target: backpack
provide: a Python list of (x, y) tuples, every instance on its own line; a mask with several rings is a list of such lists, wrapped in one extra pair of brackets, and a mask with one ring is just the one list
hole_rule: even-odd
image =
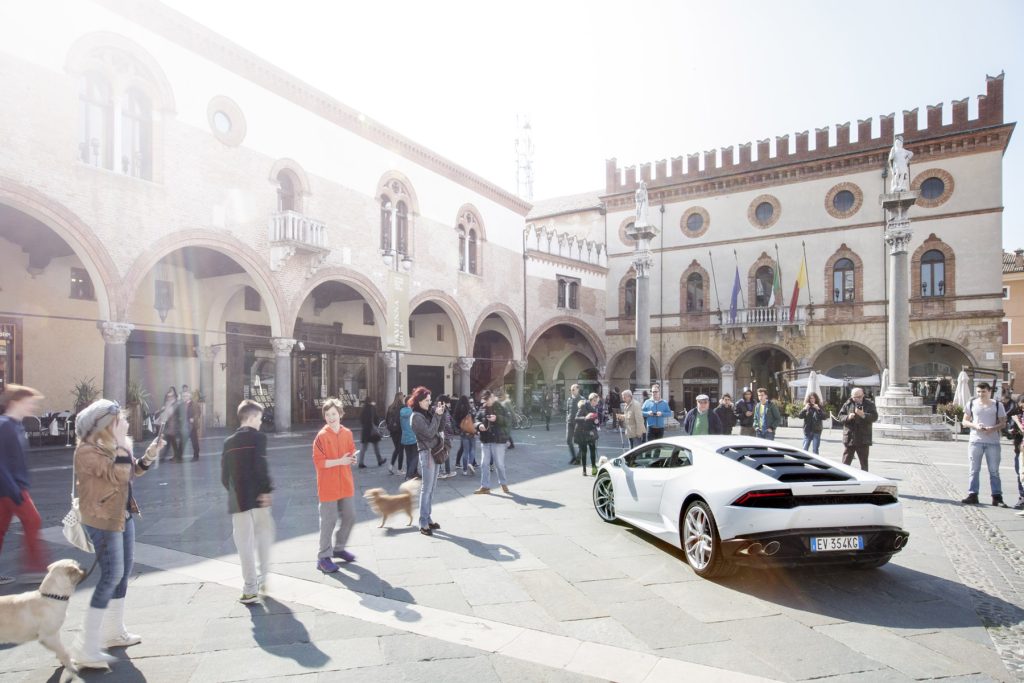
[(388, 410), (386, 418), (386, 424), (389, 432), (394, 433), (401, 431), (401, 425), (398, 411), (397, 411), (392, 408)]

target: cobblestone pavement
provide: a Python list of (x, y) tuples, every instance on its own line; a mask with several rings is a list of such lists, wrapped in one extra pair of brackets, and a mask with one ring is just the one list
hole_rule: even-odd
[[(271, 466), (276, 485), (274, 513), (278, 528), (271, 598), (255, 608), (237, 604), (237, 566), (218, 468), (219, 440), (208, 437), (203, 446), (216, 456), (160, 468), (135, 483), (144, 513), (138, 525), (139, 565), (129, 590), (129, 623), (145, 640), (124, 652), (105, 681), (336, 680), (419, 681), (734, 680), (743, 674), (777, 680), (902, 681), (926, 679), (1000, 681), (1024, 680), (1024, 519), (1003, 508), (959, 506), (966, 476), (966, 443), (924, 444), (884, 441), (872, 449), (872, 469), (899, 482), (911, 543), (880, 570), (813, 569), (742, 572), (716, 583), (696, 578), (676, 549), (619, 525), (601, 523), (590, 506), (590, 480), (568, 466), (560, 429), (516, 432), (517, 448), (508, 453), (511, 495), (474, 496), (477, 479), (461, 476), (439, 482), (434, 510), (443, 532), (427, 539), (399, 520), (382, 530), (362, 500), (350, 548), (360, 559), (332, 577), (315, 571), (316, 501), (307, 435), (271, 438)], [(45, 527), (55, 527), (66, 510), (70, 476), (70, 450), (33, 452), (34, 499), (40, 501)], [(38, 643), (0, 650), (0, 681), (57, 681), (55, 661)], [(95, 577), (72, 600), (63, 640), (73, 641)], [(358, 488), (397, 488), (398, 478), (372, 467), (357, 474)], [(0, 573), (15, 570), (20, 538), (14, 526), (0, 558)], [(1012, 452), (1006, 446), (1002, 472), (1008, 501), (1013, 502)], [(823, 439), (822, 455), (837, 456), (840, 450), (837, 431)], [(604, 434), (601, 447), (608, 454), (619, 452), (617, 435)], [(54, 542), (53, 556), (89, 557)], [(796, 430), (783, 430), (780, 440), (796, 441)], [(6, 585), (5, 594), (25, 589)]]

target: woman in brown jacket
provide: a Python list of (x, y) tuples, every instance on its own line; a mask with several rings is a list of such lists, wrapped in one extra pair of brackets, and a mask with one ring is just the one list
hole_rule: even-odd
[(77, 447), (74, 454), (74, 470), (82, 523), (94, 546), (100, 575), (85, 616), (80, 644), (76, 658), (78, 666), (85, 668), (109, 668), (109, 662), (115, 659), (101, 648), (130, 646), (141, 642), (141, 637), (128, 632), (123, 621), (126, 590), (133, 563), (135, 529), (132, 514), (139, 511), (132, 494), (132, 479), (145, 473), (156, 459), (163, 445), (162, 439), (154, 439), (140, 460), (134, 457), (128, 435), (128, 423), (117, 402), (100, 398), (76, 416)]

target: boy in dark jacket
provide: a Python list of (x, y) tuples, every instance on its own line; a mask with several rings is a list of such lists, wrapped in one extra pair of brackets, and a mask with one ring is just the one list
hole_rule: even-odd
[[(260, 432), (263, 409), (258, 403), (245, 399), (238, 408), (239, 429), (225, 440), (222, 457), (222, 484), (228, 492), (228, 507), (232, 517), (233, 537), (239, 555), (244, 584), (240, 602), (247, 604), (258, 602), (260, 591), (265, 590), (270, 563), (270, 549), (273, 542), (274, 526), (271, 511), (271, 492), (273, 488), (266, 460), (266, 435)], [(257, 556), (259, 560), (259, 574), (256, 568)]]

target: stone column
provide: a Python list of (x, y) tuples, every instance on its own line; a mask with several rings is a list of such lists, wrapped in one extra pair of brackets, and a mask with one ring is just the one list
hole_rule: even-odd
[(886, 391), (886, 397), (907, 397), (912, 395), (909, 384), (909, 281), (908, 248), (912, 235), (908, 210), (916, 202), (917, 192), (895, 192), (882, 195), (880, 199), (886, 214), (886, 226), (884, 238), (890, 249), (889, 292), (889, 306), (887, 326), (888, 340), (887, 356), (889, 384)]
[(104, 351), (103, 381), (102, 392), (103, 397), (125, 405), (127, 394), (127, 357), (126, 342), (135, 326), (129, 323), (104, 321), (97, 324), (105, 342)]
[(397, 376), (400, 359), (400, 353), (389, 349), (383, 352), (383, 359), (386, 371), (386, 384), (385, 388), (386, 394), (384, 404), (389, 406), (394, 399), (394, 397), (399, 389)]
[(725, 363), (720, 369), (721, 377), (720, 396), (728, 393), (735, 399), (737, 398), (735, 394), (735, 369), (733, 365), (729, 363)]
[(459, 379), (458, 385), (459, 387), (459, 395), (469, 396), (471, 391), (471, 381), (470, 372), (472, 367), (475, 362), (475, 358), (471, 357), (459, 357), (457, 360)]
[(296, 339), (286, 338), (274, 338), (271, 340), (275, 355), (274, 413), (275, 429), (276, 433), (285, 433), (290, 431), (291, 425), (291, 400), (292, 396), (291, 359), (291, 352), (296, 343)]
[(636, 340), (636, 386), (640, 388), (649, 388), (651, 384), (650, 368), (651, 348), (651, 329), (649, 293), (650, 287), (650, 275), (653, 264), (653, 258), (649, 247), (650, 241), (656, 234), (656, 229), (650, 225), (636, 225), (627, 232), (628, 236), (636, 240), (633, 264), (636, 276), (635, 336)]
[(525, 372), (528, 366), (528, 361), (522, 360), (515, 360), (513, 363), (515, 370), (515, 403), (517, 408), (524, 413), (523, 394), (524, 390)]
[(200, 364), (200, 391), (205, 403), (204, 425), (211, 428), (214, 423), (214, 403), (214, 362), (220, 350), (221, 346), (205, 346), (198, 349)]

